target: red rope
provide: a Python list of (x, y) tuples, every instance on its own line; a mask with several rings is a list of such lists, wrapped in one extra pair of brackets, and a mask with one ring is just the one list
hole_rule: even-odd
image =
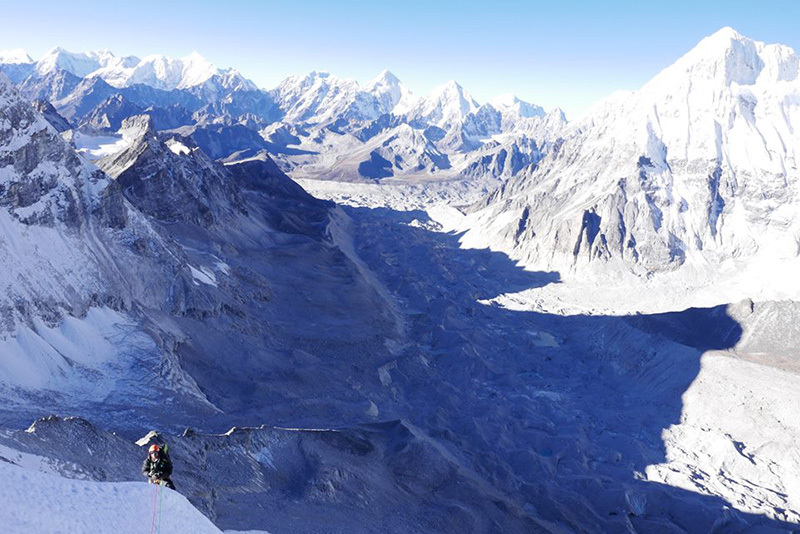
[(158, 496), (159, 492), (160, 484), (155, 484), (155, 488), (153, 502), (153, 514), (151, 524), (150, 534), (155, 534), (155, 529), (156, 522), (158, 503)]

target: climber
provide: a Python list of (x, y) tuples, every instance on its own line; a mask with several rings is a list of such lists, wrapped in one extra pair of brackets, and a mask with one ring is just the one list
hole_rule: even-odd
[(143, 474), (148, 477), (148, 482), (152, 484), (161, 484), (165, 485), (169, 488), (175, 490), (175, 487), (171, 479), (171, 475), (173, 470), (173, 465), (167, 453), (167, 449), (157, 444), (149, 446), (148, 455), (143, 464), (142, 469)]

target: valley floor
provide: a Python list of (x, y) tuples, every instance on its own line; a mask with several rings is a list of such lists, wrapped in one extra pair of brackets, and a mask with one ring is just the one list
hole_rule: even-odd
[[(799, 311), (790, 303), (748, 303), (644, 314), (580, 313), (507, 306), (500, 296), (559, 287), (564, 282), (559, 272), (533, 272), (522, 268), (502, 252), (462, 248), (457, 233), (447, 232), (420, 206), (370, 207), (350, 205), (338, 208), (337, 219), (359, 260), (393, 303), (402, 334), (373, 355), (364, 378), (354, 370), (352, 388), (366, 399), (360, 425), (334, 431), (309, 431), (266, 428), (171, 438), (187, 497), (222, 529), (302, 532), (778, 532), (794, 530), (800, 522), (800, 457), (795, 450), (800, 436), (800, 417), (792, 409), (800, 398), (791, 340), (777, 340), (783, 324), (792, 324)], [(28, 434), (6, 432), (4, 442), (22, 444), (57, 456), (73, 442), (55, 421), (55, 438), (42, 427)], [(103, 474), (102, 480), (135, 480), (137, 447), (108, 437), (101, 448), (113, 457), (127, 459), (117, 472)], [(323, 415), (317, 415), (317, 428), (330, 427)], [(79, 455), (69, 459), (70, 465), (88, 461)], [(114, 430), (114, 421), (99, 421), (106, 430)]]

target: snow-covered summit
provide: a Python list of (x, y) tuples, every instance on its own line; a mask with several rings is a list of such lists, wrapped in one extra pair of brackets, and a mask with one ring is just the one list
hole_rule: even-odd
[(427, 95), (415, 103), (408, 112), (408, 116), (413, 119), (426, 121), (447, 130), (454, 123), (462, 121), (468, 114), (477, 112), (480, 106), (464, 88), (456, 81), (452, 80), (444, 84), (436, 87)]
[(143, 84), (160, 89), (170, 90), (194, 87), (202, 84), (214, 76), (229, 73), (218, 68), (197, 52), (193, 52), (187, 56), (179, 59), (157, 54), (148, 56), (133, 64), (118, 64), (110, 65), (93, 73), (102, 78), (113, 86), (124, 87), (136, 84)]
[(532, 171), (513, 179), (504, 189), (486, 199), (465, 241), (505, 249), (531, 265), (567, 272), (633, 272), (643, 276), (674, 271), (686, 265), (694, 281), (713, 278), (722, 264), (735, 271), (765, 258), (782, 259), (796, 257), (800, 196), (794, 186), (800, 179), (800, 107), (800, 81), (797, 73), (798, 57), (789, 47), (759, 43), (726, 28), (707, 38), (638, 91), (616, 93), (596, 106), (566, 134), (567, 139)]
[(5, 50), (0, 50), (0, 64), (28, 64), (33, 63), (33, 59), (28, 55), (26, 51), (20, 48), (15, 49)]
[(377, 95), (364, 90), (356, 80), (339, 78), (324, 71), (313, 71), (304, 76), (292, 76), (286, 79), (276, 88), (271, 91), (276, 103), (284, 110), (287, 120), (293, 122), (308, 122), (314, 124), (327, 124), (338, 120), (351, 121), (373, 120), (382, 114), (378, 96), (385, 98), (390, 102), (393, 98), (392, 91), (399, 88), (391, 84), (391, 80), (387, 80), (389, 85), (375, 87)]
[(410, 90), (392, 73), (388, 70), (383, 70), (377, 77), (366, 84), (363, 89), (367, 92), (375, 96), (380, 106), (381, 111), (385, 113), (392, 112), (396, 114), (404, 112), (412, 102), (413, 96)]
[(137, 59), (133, 57), (119, 58), (109, 51), (103, 51), (79, 53), (69, 52), (60, 47), (54, 47), (36, 62), (36, 70), (39, 75), (44, 76), (58, 69), (67, 71), (81, 78), (86, 77), (98, 70), (111, 64), (132, 62)]
[(740, 85), (753, 85), (757, 83), (771, 83), (796, 80), (798, 75), (798, 57), (790, 47), (778, 44), (767, 44), (747, 38), (731, 28), (726, 27), (700, 41), (694, 48), (657, 76), (645, 87), (651, 90), (657, 86), (673, 86), (682, 82), (699, 81), (714, 81), (729, 86), (734, 83)]
[[(243, 87), (247, 89), (255, 89), (255, 85), (245, 79), (234, 69), (219, 69), (196, 51), (182, 58), (174, 58), (158, 54), (150, 55), (141, 59), (135, 56), (116, 56), (110, 51), (75, 53), (69, 52), (57, 46), (36, 62), (36, 72), (42, 77), (59, 69), (67, 71), (79, 77), (99, 77), (114, 87), (121, 88), (136, 84), (143, 84), (163, 90), (184, 89), (199, 86), (216, 76), (229, 80), (229, 84)], [(19, 54), (9, 55), (7, 60), (5, 55), (0, 54), (0, 64), (21, 62)]]
[(522, 117), (528, 118), (533, 117), (544, 117), (546, 114), (545, 110), (539, 106), (531, 104), (520, 99), (512, 93), (499, 95), (491, 99), (488, 103), (496, 109), (500, 111), (512, 111)]

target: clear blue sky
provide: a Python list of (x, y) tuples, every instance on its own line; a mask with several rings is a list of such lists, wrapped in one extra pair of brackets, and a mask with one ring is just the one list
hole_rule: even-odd
[(636, 89), (695, 45), (700, 39), (727, 25), (758, 41), (779, 42), (800, 50), (800, 0), (705, 0), (660, 2), (613, 0), (486, 1), (386, 0), (360, 1), (310, 0), (276, 1), (133, 0), (128, 2), (30, 1), (7, 2), (2, 9), (5, 24), (0, 35), (0, 49), (23, 47), (36, 59), (55, 45), (74, 51), (108, 49), (117, 54), (144, 56), (155, 52), (179, 57), (196, 50), (220, 67), (235, 67), (262, 87), (271, 88), (288, 75), (325, 69), (338, 76), (367, 81), (388, 67), (417, 94), (455, 78), (481, 102), (497, 94), (510, 93), (547, 108), (561, 106), (573, 118), (597, 100), (618, 89)]

